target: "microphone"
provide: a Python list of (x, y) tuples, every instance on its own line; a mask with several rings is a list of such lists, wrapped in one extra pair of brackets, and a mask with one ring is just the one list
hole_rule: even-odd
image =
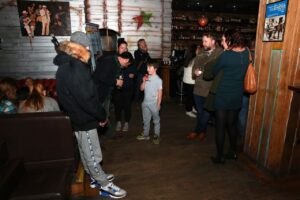
[(59, 43), (57, 39), (54, 34), (49, 35), (52, 37), (51, 42), (54, 44), (55, 48), (59, 47)]

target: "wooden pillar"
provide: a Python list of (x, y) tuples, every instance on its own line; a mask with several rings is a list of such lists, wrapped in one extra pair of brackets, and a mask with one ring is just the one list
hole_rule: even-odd
[(169, 100), (170, 98), (170, 73), (171, 67), (170, 65), (166, 65), (164, 63), (161, 67), (161, 77), (163, 81), (163, 100)]
[[(299, 143), (295, 132), (288, 132), (288, 125), (291, 108), (291, 103), (293, 96), (293, 91), (289, 90), (288, 86), (293, 86), (300, 85), (300, 0), (289, 0), (286, 20), (284, 38), (282, 42), (263, 42), (264, 25), (265, 21), (266, 4), (269, 0), (260, 0), (256, 41), (255, 56), (255, 69), (257, 74), (258, 90), (256, 94), (251, 96), (250, 103), (247, 130), (245, 141), (244, 152), (259, 166), (275, 175), (286, 174), (292, 172), (290, 167), (286, 167), (288, 162), (294, 160), (289, 157), (299, 158), (299, 155), (294, 155), (284, 152), (295, 152), (290, 149), (299, 149)], [(291, 135), (295, 135), (294, 140), (287, 140)], [(299, 154), (298, 150), (295, 154)]]

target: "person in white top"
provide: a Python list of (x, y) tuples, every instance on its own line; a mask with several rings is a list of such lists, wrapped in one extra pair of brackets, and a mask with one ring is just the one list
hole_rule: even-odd
[(184, 90), (186, 95), (185, 104), (186, 115), (190, 116), (188, 117), (196, 118), (196, 113), (195, 115), (196, 110), (194, 108), (193, 87), (194, 88), (195, 81), (192, 77), (192, 68), (194, 63), (194, 59), (199, 52), (200, 48), (199, 46), (195, 45), (191, 45), (185, 57), (184, 66), (184, 73), (183, 78)]

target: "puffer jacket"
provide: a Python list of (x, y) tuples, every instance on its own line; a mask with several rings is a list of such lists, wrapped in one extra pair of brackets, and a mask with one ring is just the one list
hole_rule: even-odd
[(69, 115), (74, 131), (87, 131), (98, 127), (99, 122), (105, 121), (106, 117), (105, 111), (99, 101), (97, 91), (91, 76), (91, 74), (88, 63), (90, 58), (90, 54), (88, 50), (82, 46), (68, 41), (61, 42), (57, 50), (59, 54), (54, 59), (53, 63), (59, 67), (56, 73), (56, 79), (57, 83), (56, 88), (58, 96), (58, 100), (63, 110)]

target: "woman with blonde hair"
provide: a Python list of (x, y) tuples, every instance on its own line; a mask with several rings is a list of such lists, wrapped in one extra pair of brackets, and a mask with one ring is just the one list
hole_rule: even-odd
[(36, 83), (29, 97), (29, 98), (22, 102), (20, 104), (18, 111), (19, 113), (34, 112), (45, 112), (58, 111), (60, 110), (58, 105), (55, 99), (46, 96), (45, 93), (44, 86), (40, 83)]

